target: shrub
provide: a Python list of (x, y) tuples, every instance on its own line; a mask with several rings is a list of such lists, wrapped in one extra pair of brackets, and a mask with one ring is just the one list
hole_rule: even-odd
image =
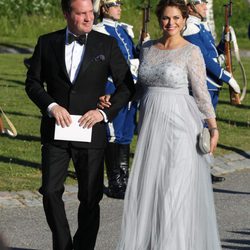
[[(0, 0), (0, 16), (1, 28), (0, 33), (1, 41), (9, 41), (13, 43), (15, 41), (24, 42), (29, 41), (29, 45), (33, 46), (36, 40), (38, 35), (52, 31), (59, 27), (63, 27), (65, 23), (62, 17), (60, 4), (60, 0)], [(238, 38), (245, 39), (246, 45), (248, 41), (247, 34), (248, 26), (250, 22), (249, 17), (249, 3), (245, 0), (233, 0), (233, 15), (231, 19), (231, 24), (235, 29), (236, 34)], [(123, 0), (123, 4), (122, 21), (133, 25), (136, 37), (135, 42), (138, 38), (142, 23), (142, 12), (141, 7), (147, 4), (148, 0)], [(224, 22), (224, 10), (223, 5), (229, 2), (227, 0), (214, 0), (214, 15), (216, 26), (217, 37), (219, 38), (221, 33)], [(149, 28), (151, 38), (157, 38), (160, 34), (159, 26), (154, 13), (158, 0), (151, 0), (151, 14)], [(27, 34), (25, 39), (22, 34)]]
[(60, 3), (59, 0), (0, 0), (0, 16), (2, 17), (6, 17), (11, 21), (9, 22), (18, 23), (21, 21), (21, 17), (24, 15), (42, 15), (54, 17), (58, 14), (60, 10), (59, 5), (60, 7)]
[[(247, 38), (248, 26), (250, 22), (249, 11), (250, 13), (250, 4), (245, 0), (234, 0), (233, 3), (232, 7), (233, 11), (232, 12), (232, 16), (230, 19), (230, 25), (234, 27), (236, 34), (238, 38)], [(218, 37), (219, 37), (222, 31), (222, 27), (224, 26), (224, 4), (226, 4), (230, 1), (226, 0), (213, 0), (214, 4), (214, 17), (216, 25), (216, 30)]]

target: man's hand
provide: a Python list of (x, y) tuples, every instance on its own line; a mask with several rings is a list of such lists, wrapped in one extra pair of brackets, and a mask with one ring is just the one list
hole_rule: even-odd
[(99, 101), (97, 105), (99, 109), (100, 107), (100, 109), (109, 108), (111, 106), (111, 102), (109, 102), (109, 101), (111, 97), (111, 95), (106, 95), (99, 97)]
[(236, 93), (240, 94), (241, 90), (240, 92), (240, 88), (236, 80), (232, 77), (229, 81), (229, 83), (228, 83), (233, 89)]
[(59, 105), (56, 105), (52, 107), (50, 111), (51, 116), (53, 116), (56, 120), (56, 124), (59, 125), (64, 128), (64, 127), (68, 126), (66, 127), (70, 126), (70, 125), (72, 121), (70, 115), (66, 109)]
[(94, 110), (91, 110), (86, 113), (78, 120), (79, 124), (79, 126), (82, 126), (84, 128), (89, 128), (93, 127), (96, 123), (100, 122), (104, 119), (103, 116), (98, 109)]

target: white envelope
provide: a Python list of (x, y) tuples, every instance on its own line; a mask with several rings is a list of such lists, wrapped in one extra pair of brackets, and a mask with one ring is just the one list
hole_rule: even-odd
[(84, 142), (91, 142), (92, 134), (92, 128), (84, 128), (79, 126), (78, 120), (79, 120), (81, 116), (77, 115), (71, 115), (72, 122), (70, 126), (62, 128), (60, 125), (55, 124), (55, 130), (54, 139), (57, 140), (73, 141)]

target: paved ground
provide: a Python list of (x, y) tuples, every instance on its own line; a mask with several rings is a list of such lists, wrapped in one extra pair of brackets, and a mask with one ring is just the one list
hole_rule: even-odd
[[(226, 176), (226, 181), (214, 185), (214, 191), (217, 214), (220, 233), (223, 249), (235, 249), (250, 250), (250, 154), (243, 152), (240, 155), (235, 153), (215, 158), (215, 166), (213, 171)], [(35, 192), (23, 191), (21, 192), (0, 192), (0, 232), (3, 236), (8, 246), (12, 247), (13, 250), (51, 250), (51, 235), (45, 220), (41, 202), (41, 196)], [(101, 203), (101, 224), (96, 247), (96, 250), (114, 250), (119, 236), (121, 220), (123, 201), (111, 199), (104, 197)], [(76, 216), (78, 203), (76, 197), (77, 188), (73, 186), (67, 186), (64, 197), (67, 213), (73, 234), (77, 227)]]
[(228, 250), (232, 249), (237, 250), (250, 250), (250, 170), (242, 170), (226, 175), (226, 181), (222, 183), (214, 185), (215, 205), (216, 203), (217, 216), (221, 240), (223, 250)]

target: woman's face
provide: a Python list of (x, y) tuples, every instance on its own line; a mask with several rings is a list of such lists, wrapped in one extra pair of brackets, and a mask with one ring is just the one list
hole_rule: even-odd
[(173, 36), (180, 35), (180, 34), (184, 27), (186, 20), (187, 19), (183, 18), (182, 14), (179, 8), (172, 6), (167, 6), (163, 12), (161, 19), (161, 25), (163, 32), (169, 36)]

